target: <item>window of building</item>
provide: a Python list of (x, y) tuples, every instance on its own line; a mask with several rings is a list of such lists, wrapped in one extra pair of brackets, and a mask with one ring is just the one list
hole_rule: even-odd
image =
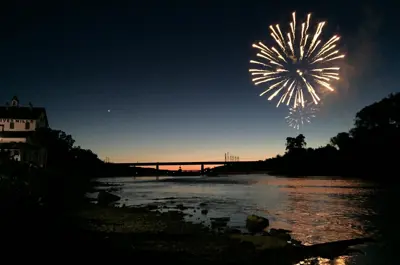
[(25, 129), (28, 130), (30, 129), (30, 124), (31, 123), (27, 122), (25, 124)]
[(10, 129), (14, 129), (14, 122), (11, 122), (10, 125)]

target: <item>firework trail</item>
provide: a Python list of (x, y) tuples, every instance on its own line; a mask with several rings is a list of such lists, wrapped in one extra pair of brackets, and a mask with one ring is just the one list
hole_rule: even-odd
[(296, 13), (293, 12), (289, 31), (284, 35), (281, 30), (279, 25), (270, 25), (271, 35), (277, 46), (268, 47), (261, 42), (252, 45), (254, 48), (258, 49), (257, 60), (251, 60), (250, 63), (258, 67), (249, 70), (253, 78), (254, 85), (267, 84), (267, 89), (259, 95), (262, 96), (270, 91), (269, 100), (279, 97), (277, 108), (281, 103), (292, 104), (294, 109), (300, 104), (303, 108), (307, 99), (314, 104), (318, 104), (321, 99), (320, 96), (321, 90), (334, 91), (334, 89), (331, 85), (332, 80), (339, 80), (339, 67), (334, 64), (339, 59), (344, 58), (344, 55), (339, 53), (337, 46), (340, 37), (335, 35), (323, 44), (319, 38), (322, 32), (325, 22), (319, 22), (313, 35), (311, 33), (310, 24), (311, 14), (307, 14), (307, 21), (298, 26), (296, 22)]
[(312, 122), (310, 120), (316, 117), (315, 115), (318, 110), (316, 106), (311, 102), (304, 101), (304, 108), (302, 104), (299, 104), (295, 107), (293, 107), (289, 108), (289, 112), (288, 116), (284, 117), (289, 126), (294, 128), (298, 130), (303, 126)]

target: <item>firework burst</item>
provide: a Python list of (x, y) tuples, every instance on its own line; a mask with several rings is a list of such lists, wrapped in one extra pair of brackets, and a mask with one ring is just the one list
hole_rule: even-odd
[(301, 104), (299, 104), (295, 107), (293, 107), (289, 108), (289, 115), (285, 117), (285, 119), (289, 126), (294, 128), (298, 130), (303, 126), (311, 122), (311, 119), (315, 118), (315, 115), (318, 110), (316, 106), (311, 102), (304, 101), (304, 106)]
[(270, 25), (271, 35), (277, 46), (268, 47), (261, 42), (252, 45), (254, 48), (258, 49), (257, 60), (251, 60), (250, 63), (258, 67), (249, 70), (253, 78), (254, 85), (267, 84), (267, 89), (259, 95), (262, 96), (270, 91), (269, 100), (279, 97), (277, 108), (281, 103), (292, 104), (294, 109), (300, 104), (304, 109), (307, 99), (314, 104), (318, 104), (321, 99), (320, 94), (323, 90), (334, 91), (334, 89), (331, 85), (332, 80), (339, 80), (339, 67), (334, 64), (339, 59), (344, 58), (344, 54), (339, 54), (339, 50), (335, 49), (340, 38), (336, 34), (323, 44), (320, 38), (325, 22), (319, 22), (314, 33), (310, 34), (311, 31), (310, 26), (311, 14), (307, 14), (307, 21), (298, 26), (296, 22), (296, 13), (293, 12), (289, 31), (284, 35), (281, 30), (279, 25)]

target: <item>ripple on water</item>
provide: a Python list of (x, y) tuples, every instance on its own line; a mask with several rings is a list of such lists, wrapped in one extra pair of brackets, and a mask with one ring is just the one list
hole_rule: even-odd
[[(373, 235), (377, 232), (370, 220), (377, 213), (371, 205), (371, 199), (375, 191), (371, 184), (356, 180), (324, 178), (287, 178), (264, 175), (241, 175), (229, 177), (217, 178), (182, 178), (160, 177), (158, 181), (155, 177), (145, 178), (118, 178), (106, 179), (102, 181), (122, 184), (123, 188), (115, 193), (121, 197), (124, 205), (134, 205), (158, 202), (172, 207), (178, 203), (191, 208), (184, 210), (190, 214), (189, 220), (207, 222), (208, 218), (231, 217), (228, 225), (236, 227), (244, 227), (246, 216), (255, 213), (269, 218), (272, 227), (285, 229), (293, 231), (293, 236), (307, 244), (312, 244), (330, 241)], [(202, 209), (208, 209), (207, 215), (200, 214)], [(200, 206), (201, 202), (206, 205)]]

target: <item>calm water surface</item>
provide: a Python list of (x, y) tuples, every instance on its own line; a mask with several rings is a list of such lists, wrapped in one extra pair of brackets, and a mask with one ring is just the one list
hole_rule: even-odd
[[(393, 198), (389, 191), (377, 187), (370, 183), (358, 180), (340, 179), (335, 179), (324, 177), (302, 178), (293, 178), (277, 177), (266, 175), (237, 175), (233, 176), (204, 178), (200, 177), (161, 177), (119, 178), (101, 179), (105, 182), (122, 184), (123, 188), (113, 193), (122, 197), (124, 205), (137, 205), (158, 202), (165, 203), (172, 207), (177, 204), (198, 208), (194, 213), (193, 209), (185, 210), (194, 215), (188, 220), (208, 222), (210, 217), (230, 217), (229, 227), (244, 228), (246, 216), (250, 214), (255, 214), (267, 217), (270, 221), (270, 227), (287, 229), (293, 231), (292, 236), (306, 244), (312, 244), (361, 237), (372, 236), (379, 239), (379, 242), (359, 248), (366, 252), (366, 256), (342, 257), (332, 264), (400, 264), (395, 259), (394, 251), (397, 238), (392, 230), (391, 226), (397, 223), (390, 211)], [(200, 214), (199, 208), (209, 210), (207, 216)], [(200, 208), (199, 203), (207, 204)], [(397, 224), (393, 230), (398, 230)], [(319, 264), (325, 264), (321, 260)]]

